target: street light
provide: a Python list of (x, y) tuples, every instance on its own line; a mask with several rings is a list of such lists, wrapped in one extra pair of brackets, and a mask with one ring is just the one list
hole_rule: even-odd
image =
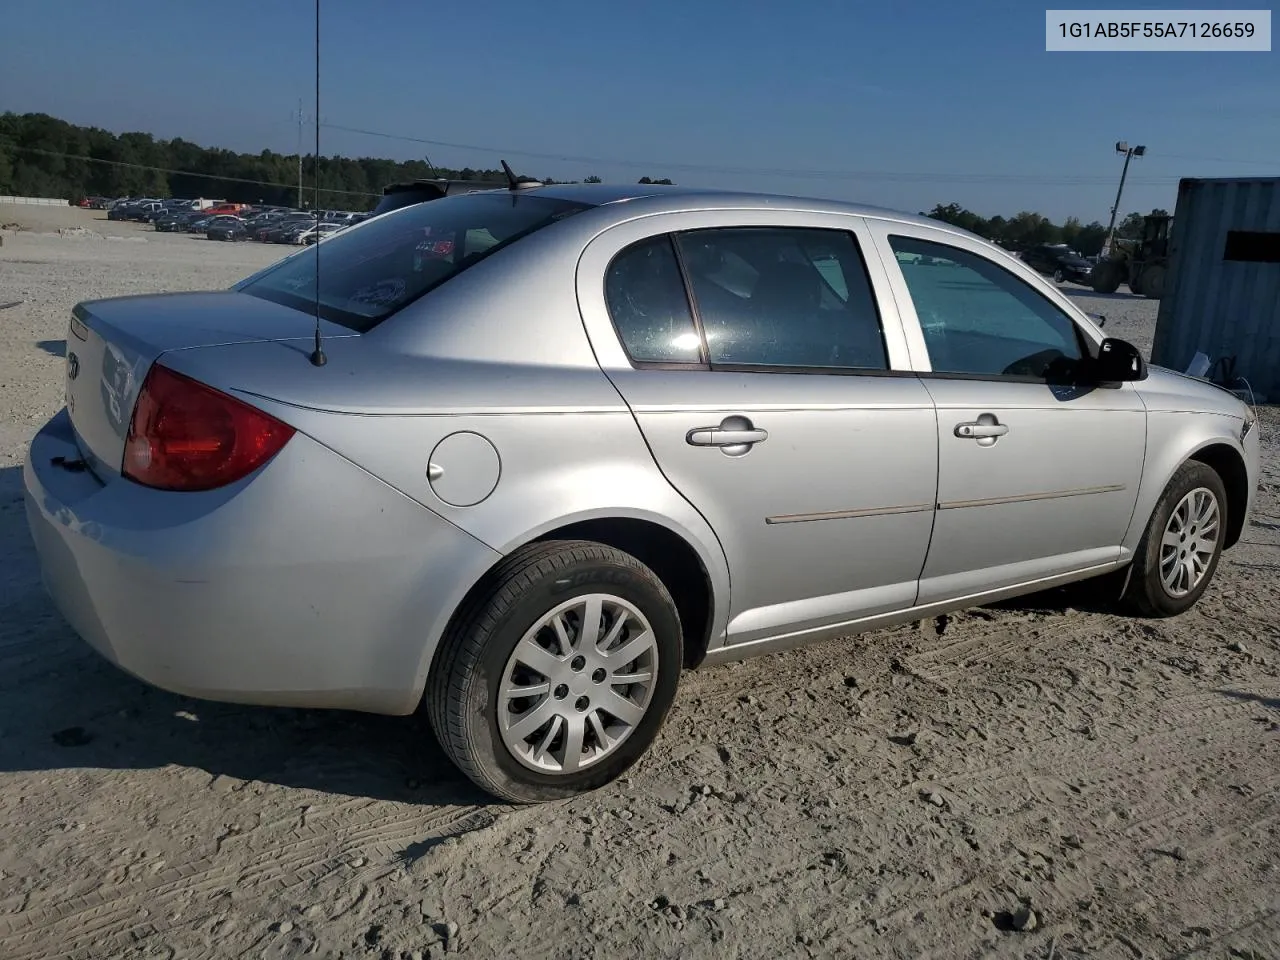
[(1115, 144), (1116, 153), (1125, 154), (1125, 160), (1115, 202), (1111, 210), (1110, 222), (1105, 243), (1102, 252), (1104, 257), (1110, 252), (1114, 235), (1115, 223), (1130, 160), (1134, 157), (1141, 157), (1145, 155), (1146, 147), (1142, 145), (1130, 147), (1126, 141), (1120, 141)]

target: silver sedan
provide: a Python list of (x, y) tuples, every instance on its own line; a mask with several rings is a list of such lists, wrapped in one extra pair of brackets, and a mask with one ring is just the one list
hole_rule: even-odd
[(408, 714), (423, 705), (448, 756), (483, 788), (515, 802), (558, 798), (609, 783), (645, 753), (665, 721), (683, 669), (851, 634), (1087, 578), (1110, 577), (1117, 597), (1142, 616), (1175, 616), (1196, 602), (1247, 522), (1259, 470), (1254, 412), (1230, 391), (1145, 364), (1136, 348), (1104, 332), (1029, 267), (987, 242), (932, 220), (843, 203), (650, 186), (518, 186), (409, 205), (350, 228), (223, 291), (82, 302), (69, 320), (65, 407), (34, 437), (25, 471), (28, 517), (48, 587), (65, 618), (102, 655), (147, 682), (186, 695), (228, 701)]

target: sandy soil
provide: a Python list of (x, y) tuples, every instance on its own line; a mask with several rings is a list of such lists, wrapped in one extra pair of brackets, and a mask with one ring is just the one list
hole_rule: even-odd
[[(493, 805), (446, 764), (422, 721), (197, 703), (146, 688), (98, 659), (63, 624), (42, 591), (22, 509), (20, 467), (29, 435), (59, 406), (67, 310), (81, 298), (226, 285), (284, 252), (283, 248), (157, 235), (89, 213), (0, 207), (0, 225), (21, 220), (30, 229), (2, 234), (0, 277), (0, 308), (0, 956), (6, 960), (125, 957), (751, 957), (1280, 957), (1280, 408), (1264, 410), (1265, 475), (1257, 515), (1199, 607), (1174, 621), (1120, 619), (1087, 590), (1064, 591), (686, 676), (665, 734), (627, 780), (594, 795), (534, 809)], [(1156, 304), (1124, 296), (1080, 296), (1087, 310), (1108, 314), (1108, 329), (1149, 346)], [(125, 239), (58, 235), (68, 222)]]

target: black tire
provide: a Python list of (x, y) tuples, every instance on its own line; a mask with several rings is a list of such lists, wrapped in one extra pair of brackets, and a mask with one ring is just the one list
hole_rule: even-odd
[[(1177, 470), (1158, 501), (1136, 550), (1123, 600), (1130, 609), (1142, 616), (1161, 618), (1175, 616), (1188, 610), (1200, 599), (1215, 575), (1228, 525), (1228, 504), (1224, 485), (1218, 474), (1207, 465), (1189, 460)], [(1215, 547), (1206, 569), (1199, 582), (1183, 597), (1174, 596), (1165, 588), (1160, 571), (1161, 544), (1164, 532), (1173, 512), (1182, 498), (1197, 488), (1208, 489), (1216, 499), (1218, 511), (1218, 534)]]
[(1145, 270), (1142, 279), (1142, 284), (1144, 295), (1151, 299), (1160, 300), (1163, 295), (1166, 272), (1164, 266), (1154, 265)]
[(1116, 292), (1122, 279), (1121, 266), (1111, 261), (1101, 260), (1094, 268), (1091, 274), (1090, 285), (1095, 292), (1108, 294)]
[(1060, 267), (1054, 271), (1052, 278), (1054, 282), (1060, 284), (1064, 282), (1065, 278), (1064, 272)]
[[(430, 723), (446, 755), (463, 773), (484, 790), (512, 803), (533, 803), (560, 799), (596, 789), (616, 779), (645, 753), (660, 731), (676, 694), (683, 657), (682, 629), (676, 606), (662, 581), (647, 567), (623, 551), (588, 541), (552, 541), (525, 546), (503, 560), (486, 578), (450, 624), (434, 660), (425, 693)], [(608, 755), (573, 774), (544, 774), (521, 764), (503, 742), (498, 725), (499, 685), (508, 659), (525, 632), (553, 607), (573, 597), (605, 591), (631, 603), (647, 618), (657, 641), (658, 663), (652, 696), (645, 713), (627, 738)]]

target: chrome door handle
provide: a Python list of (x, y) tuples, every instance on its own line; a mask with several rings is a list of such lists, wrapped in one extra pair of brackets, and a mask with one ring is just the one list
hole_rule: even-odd
[(989, 424), (973, 422), (958, 424), (955, 429), (955, 436), (965, 438), (993, 438), (1005, 435), (1009, 432), (1009, 426), (1002, 424)]
[(704, 427), (688, 431), (688, 441), (691, 445), (700, 446), (712, 446), (721, 447), (757, 443), (767, 439), (768, 433), (761, 429), (723, 429), (712, 427)]
[(976, 439), (983, 445), (992, 445), (996, 439), (1009, 433), (1008, 425), (999, 423), (998, 419), (992, 414), (983, 414), (975, 421), (958, 423), (954, 429), (954, 435), (959, 438)]
[(741, 456), (750, 450), (754, 444), (762, 442), (768, 438), (768, 431), (755, 427), (747, 418), (739, 416), (731, 416), (725, 418), (719, 425), (694, 428), (688, 431), (686, 439), (690, 445), (718, 447), (728, 456)]

